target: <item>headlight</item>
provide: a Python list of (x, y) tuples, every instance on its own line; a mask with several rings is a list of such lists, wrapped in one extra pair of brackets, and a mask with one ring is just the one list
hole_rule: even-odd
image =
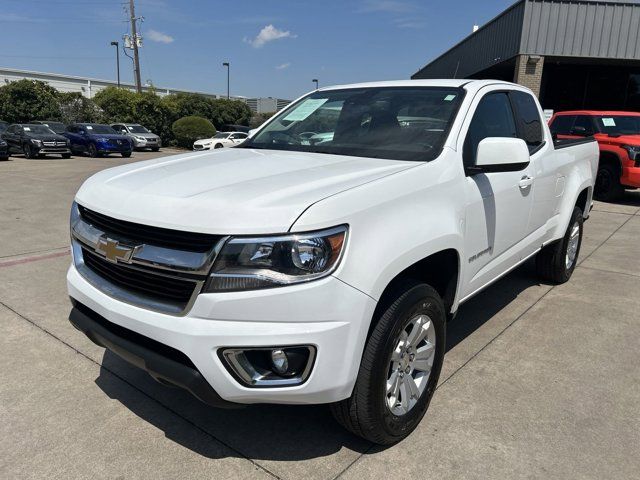
[(7, 145), (5, 141), (1, 139), (0, 140), (0, 146), (5, 146)]
[(214, 264), (210, 278), (205, 288), (205, 292), (214, 292), (248, 290), (275, 287), (311, 281), (328, 275), (334, 271), (340, 260), (346, 240), (347, 226), (340, 226), (325, 230), (306, 233), (254, 238), (242, 237), (233, 237), (225, 243)]
[(636, 161), (636, 160), (640, 160), (640, 146), (632, 146), (626, 145), (622, 147), (628, 152), (629, 156), (630, 159)]
[(35, 145), (39, 147), (43, 146), (42, 145), (42, 141), (40, 140), (35, 139), (31, 139), (31, 142)]
[(134, 138), (139, 141), (145, 141), (147, 140), (143, 137), (141, 137), (135, 136)]

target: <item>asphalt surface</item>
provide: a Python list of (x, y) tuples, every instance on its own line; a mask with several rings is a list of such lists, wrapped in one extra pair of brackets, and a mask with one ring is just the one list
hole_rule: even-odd
[(70, 260), (68, 249), (68, 214), (73, 195), (83, 180), (102, 168), (159, 155), (137, 152), (134, 158), (26, 160), (18, 156), (0, 166), (0, 478), (121, 479), (281, 478), (286, 479), (450, 478), (630, 479), (640, 477), (640, 352), (640, 243), (640, 193), (630, 193), (618, 204), (597, 203), (586, 226), (579, 265), (569, 283), (558, 287), (539, 283), (529, 262), (467, 303), (447, 331), (449, 347), (437, 393), (425, 418), (412, 436), (392, 448), (379, 448), (348, 434), (335, 424), (327, 407), (254, 406), (239, 410), (217, 410), (204, 406), (184, 392), (159, 385), (147, 375), (91, 343), (66, 321), (70, 308), (64, 279)]

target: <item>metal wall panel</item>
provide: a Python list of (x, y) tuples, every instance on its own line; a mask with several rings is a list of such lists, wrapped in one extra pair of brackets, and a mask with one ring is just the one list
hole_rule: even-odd
[(527, 0), (526, 5), (520, 53), (559, 56), (625, 59), (640, 59), (640, 2), (622, 1), (576, 1)]
[(524, 13), (524, 2), (519, 2), (482, 27), (476, 32), (459, 43), (412, 76), (412, 78), (464, 78), (474, 73), (511, 58), (517, 54), (522, 32)]

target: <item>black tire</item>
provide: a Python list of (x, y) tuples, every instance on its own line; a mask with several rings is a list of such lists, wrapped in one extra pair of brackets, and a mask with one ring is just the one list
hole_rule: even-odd
[(2, 156), (1, 158), (0, 156), (0, 161), (7, 161), (9, 160), (9, 156)]
[[(579, 256), (583, 234), (583, 214), (580, 208), (575, 206), (565, 235), (562, 239), (544, 247), (536, 256), (536, 268), (538, 273), (542, 279), (557, 284), (561, 284), (566, 282), (570, 279), (577, 264)], [(569, 264), (567, 258), (567, 254), (572, 233), (577, 225), (579, 235), (573, 261)]]
[(610, 163), (603, 163), (598, 169), (594, 191), (594, 198), (598, 200), (610, 202), (619, 199), (623, 196), (624, 189), (620, 182), (620, 171), (616, 166)]
[(97, 158), (101, 156), (100, 151), (99, 153), (96, 147), (92, 142), (89, 146), (87, 151), (89, 156), (92, 158)]
[(133, 152), (122, 152), (121, 155), (123, 158), (127, 158), (131, 157), (132, 153)]
[(151, 151), (154, 152), (158, 152), (159, 150), (159, 148), (157, 147), (153, 148), (151, 148)]
[[(446, 315), (442, 300), (436, 291), (429, 285), (416, 282), (408, 282), (398, 294), (379, 311), (376, 325), (366, 344), (356, 382), (351, 397), (331, 405), (332, 412), (337, 421), (349, 431), (374, 443), (382, 445), (394, 444), (403, 439), (413, 431), (424, 416), (436, 387), (443, 361), (445, 349), (445, 331)], [(391, 355), (396, 346), (402, 332), (415, 315), (424, 313), (429, 316), (435, 329), (436, 348), (431, 370), (426, 386), (415, 405), (403, 415), (397, 415), (393, 413), (387, 403), (386, 385), (390, 370)]]
[(64, 159), (69, 159), (71, 158), (71, 154), (63, 154), (60, 156)]
[(215, 149), (223, 148), (223, 145), (219, 143), (218, 143), (214, 146), (214, 150)]
[(25, 143), (23, 146), (23, 151), (25, 158), (30, 159), (36, 158), (38, 154), (36, 154), (31, 146), (31, 145)]

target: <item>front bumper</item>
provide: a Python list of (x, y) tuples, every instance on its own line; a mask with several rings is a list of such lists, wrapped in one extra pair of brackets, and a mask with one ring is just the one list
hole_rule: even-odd
[[(214, 294), (200, 294), (189, 312), (181, 317), (148, 310), (113, 299), (91, 285), (71, 265), (67, 277), (70, 298), (109, 322), (183, 353), (207, 383), (224, 402), (251, 403), (312, 404), (335, 402), (350, 396), (357, 374), (366, 336), (375, 306), (375, 300), (333, 277), (299, 285), (247, 292), (229, 292)], [(263, 347), (296, 345), (313, 344), (317, 350), (314, 366), (307, 381), (301, 385), (289, 387), (254, 388), (243, 386), (236, 380), (223, 364), (217, 353), (221, 347)], [(154, 376), (163, 378), (163, 374), (153, 369), (145, 368)], [(179, 382), (164, 375), (166, 381), (175, 384)], [(105, 347), (115, 349), (103, 341)]]
[(134, 148), (160, 148), (161, 146), (161, 141), (159, 140), (155, 141), (147, 140), (141, 140), (133, 138), (132, 139), (132, 140)]
[(42, 147), (37, 149), (37, 154), (71, 154), (71, 152), (70, 148), (66, 147)]
[(209, 150), (211, 149), (211, 145), (200, 145), (194, 144), (193, 146), (193, 150), (196, 151), (200, 151)]
[(130, 143), (126, 142), (125, 144), (120, 145), (106, 144), (104, 143), (100, 144), (96, 144), (98, 152), (103, 154), (114, 153), (128, 153), (132, 152), (132, 148)]
[(640, 188), (640, 167), (629, 167), (623, 168), (623, 174), (621, 178), (621, 183), (626, 186)]

